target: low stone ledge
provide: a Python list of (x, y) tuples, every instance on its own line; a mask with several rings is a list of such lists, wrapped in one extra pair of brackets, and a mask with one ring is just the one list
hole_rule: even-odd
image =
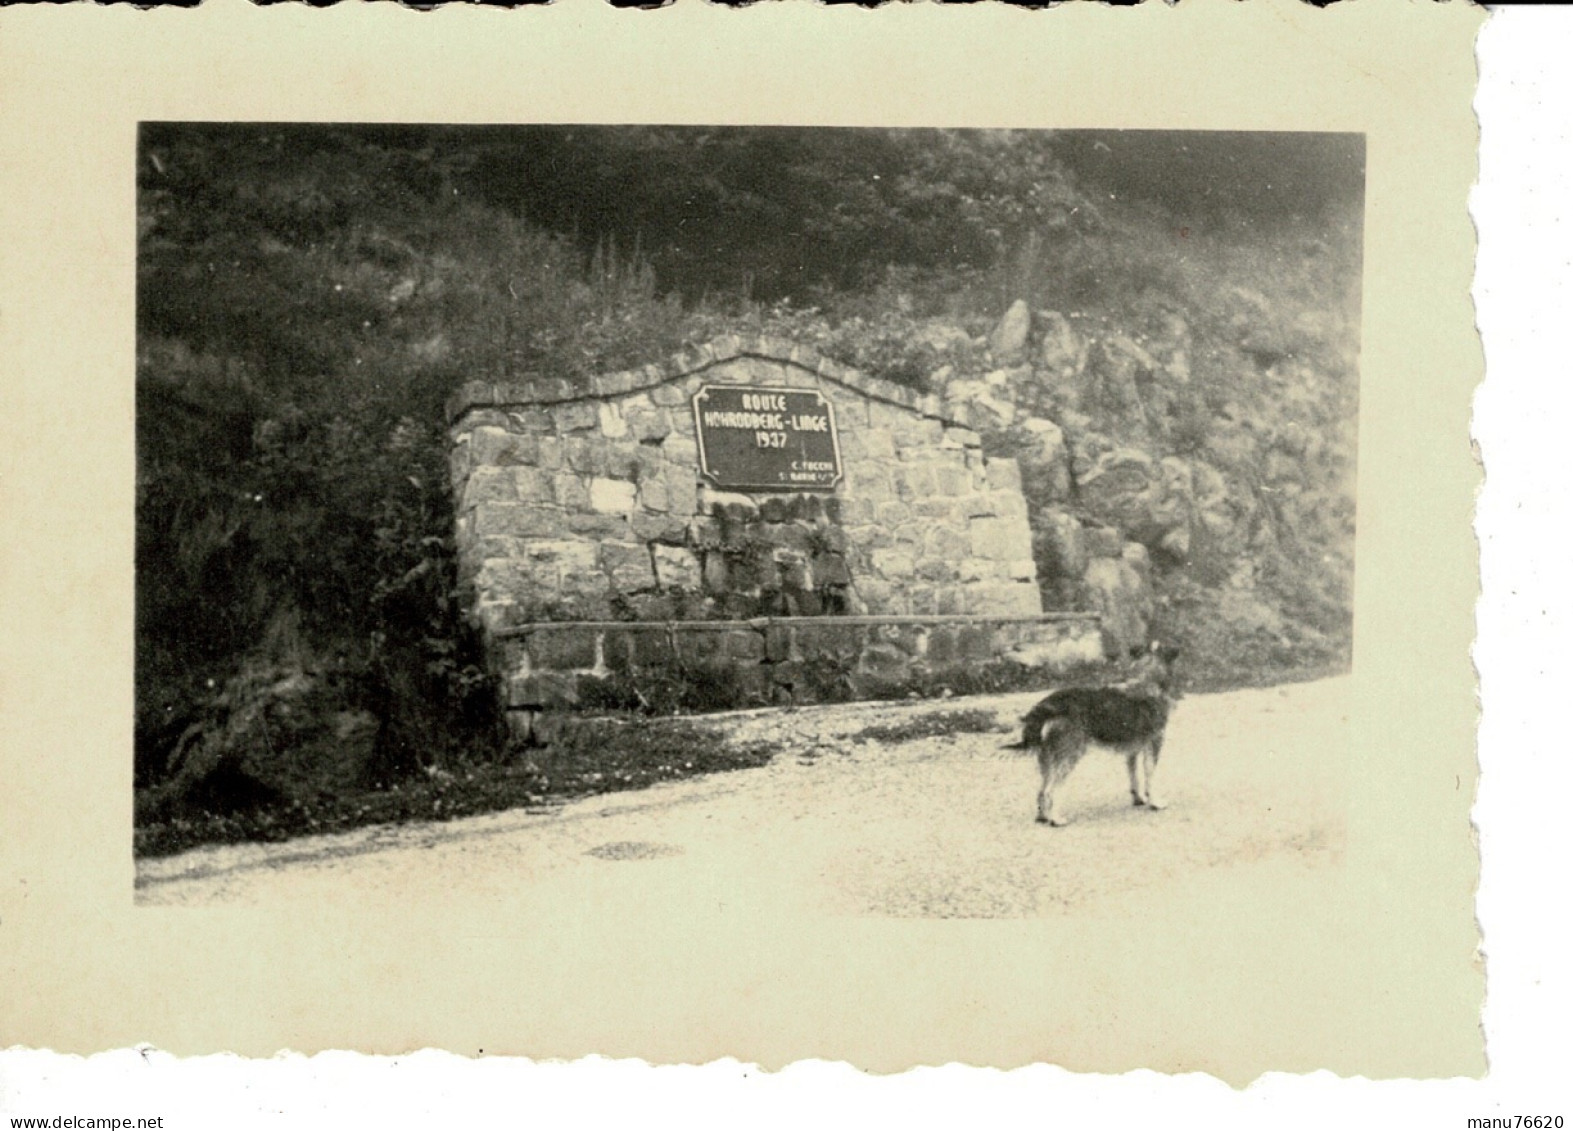
[(777, 627), (874, 627), (887, 625), (1046, 624), (1098, 623), (1102, 616), (1094, 611), (1060, 611), (1034, 614), (931, 614), (839, 615), (784, 617), (765, 617), (719, 620), (627, 620), (537, 621), (500, 628), (491, 634), (498, 639), (529, 635), (538, 632), (587, 630), (591, 631), (664, 632), (723, 631), (741, 629), (763, 631)]

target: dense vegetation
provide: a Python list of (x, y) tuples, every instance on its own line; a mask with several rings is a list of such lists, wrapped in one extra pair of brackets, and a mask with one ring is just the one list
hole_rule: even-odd
[(1212, 685), (1333, 668), (1348, 658), (1362, 152), (1351, 138), (939, 131), (149, 125), (140, 139), (138, 204), (136, 769), (139, 821), (156, 825), (216, 812), (346, 805), (369, 789), (505, 761), (478, 642), (467, 632), (455, 583), (442, 402), (460, 380), (542, 373), (572, 378), (647, 361), (730, 329), (782, 332), (872, 373), (925, 389), (986, 377), (997, 366), (986, 337), (1014, 301), (1063, 316), (1082, 341), (1127, 341), (1163, 363), (1140, 422), (1094, 387), (1046, 380), (1040, 364), (1009, 390), (1022, 409), (1061, 422), (1070, 441), (1130, 445), (1204, 462), (1223, 477), (1242, 536), (1155, 563), (1159, 626), (1209, 658)]

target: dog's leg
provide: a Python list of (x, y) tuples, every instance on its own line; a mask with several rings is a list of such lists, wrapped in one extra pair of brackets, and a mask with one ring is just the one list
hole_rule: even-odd
[(1167, 803), (1159, 800), (1152, 792), (1152, 779), (1157, 766), (1163, 743), (1163, 736), (1160, 734), (1154, 738), (1144, 751), (1142, 757), (1145, 773), (1145, 806), (1152, 810), (1163, 810)]
[(1069, 774), (1085, 751), (1086, 739), (1073, 727), (1051, 724), (1044, 736), (1039, 747), (1039, 764), (1043, 781), (1038, 796), (1037, 821), (1055, 827), (1063, 827), (1067, 822), (1057, 811), (1054, 790)]

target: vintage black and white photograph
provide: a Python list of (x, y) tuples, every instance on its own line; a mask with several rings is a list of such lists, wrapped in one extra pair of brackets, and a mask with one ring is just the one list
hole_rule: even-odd
[[(643, 12), (572, 0), (526, 12), (209, 4), (187, 12), (7, 12), (7, 97), (0, 101), (0, 365), (5, 377), (0, 705), (0, 946), (12, 979), (5, 1040), (71, 1057), (122, 1050), (144, 1097), (112, 1113), (156, 1120), (210, 1103), (171, 1082), (185, 1069), (230, 1072), (211, 1106), (294, 1112), (262, 1078), (298, 1069), (389, 1126), (476, 1113), (493, 1079), (508, 1117), (699, 1111), (653, 1095), (675, 1076), (798, 1124), (829, 1118), (767, 1100), (803, 1072), (848, 1082), (840, 1121), (989, 1121), (988, 1092), (1025, 1119), (1147, 1121), (1199, 1097), (1258, 1121), (1265, 1095), (1316, 1121), (1297, 1097), (1321, 1091), (1352, 1109), (1384, 1081), (1427, 1078), (1433, 1114), (1510, 1058), (1497, 1012), (1540, 971), (1503, 981), (1502, 903), (1481, 880), (1498, 838), (1546, 828), (1553, 787), (1509, 795), (1472, 743), (1491, 641), (1477, 630), (1476, 455), (1470, 413), (1483, 366), (1470, 289), (1477, 148), (1475, 8), (1296, 4), (976, 6), (674, 5)], [(935, 1077), (971, 1079), (980, 1102), (929, 1103)], [(1498, 737), (1499, 762), (1541, 766), (1529, 744)], [(457, 1082), (417, 1096), (428, 1064)], [(335, 1091), (340, 1068), (377, 1084)]]
[(137, 903), (335, 906), (388, 896), (418, 904), (483, 895), (530, 919), (556, 922), (629, 893), (679, 892), (739, 915), (1079, 921), (1138, 905), (1161, 917), (1217, 886), (1270, 882), (1277, 900), (1316, 902), (1342, 882), (1348, 785), (1366, 140), (1359, 133), (143, 122), (137, 147), (135, 813)]

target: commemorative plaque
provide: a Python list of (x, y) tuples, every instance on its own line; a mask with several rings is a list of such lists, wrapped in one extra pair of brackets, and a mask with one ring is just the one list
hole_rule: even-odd
[(832, 405), (817, 391), (800, 389), (720, 385), (704, 385), (693, 397), (702, 475), (719, 488), (775, 491), (830, 489), (840, 480), (842, 472)]

